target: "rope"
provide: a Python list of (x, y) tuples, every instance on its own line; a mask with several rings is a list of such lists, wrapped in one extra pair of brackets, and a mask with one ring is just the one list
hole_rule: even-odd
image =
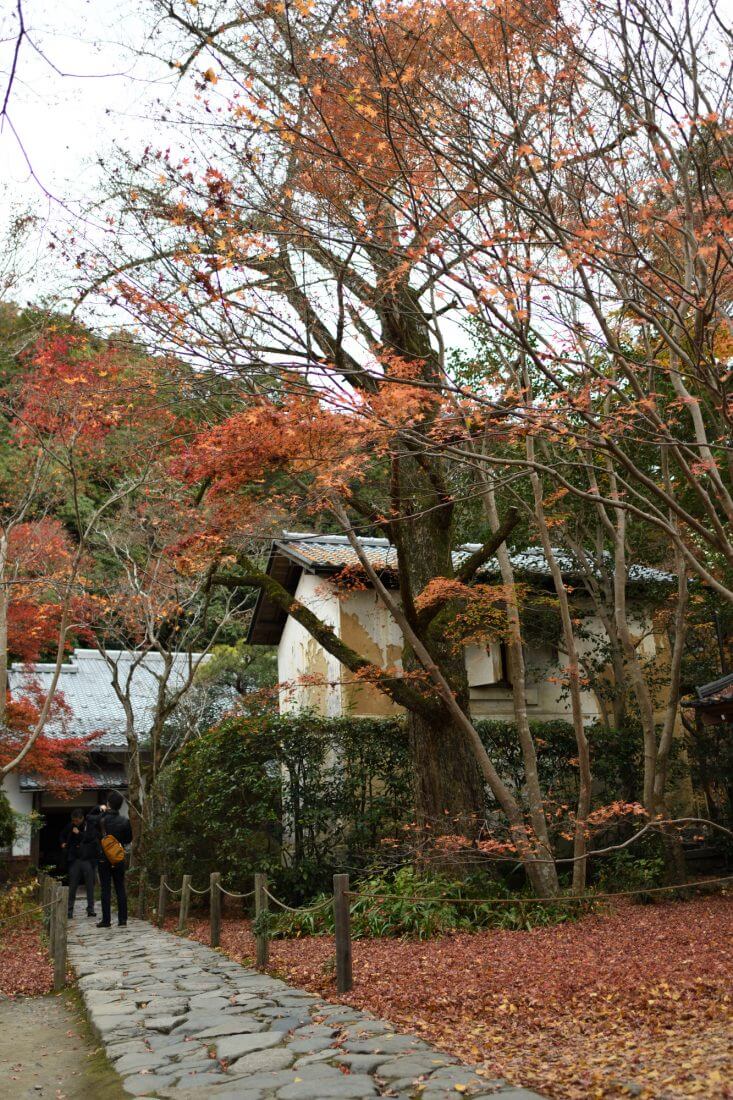
[(218, 885), (219, 891), (229, 897), (236, 899), (242, 899), (247, 898), (254, 895), (255, 891), (253, 890), (246, 893), (234, 893), (227, 890), (219, 883)]
[(182, 889), (174, 889), (164, 882), (164, 886), (167, 891), (172, 895), (177, 896), (182, 893)]
[(316, 912), (322, 909), (333, 904), (333, 899), (329, 897), (319, 904), (312, 907), (304, 908), (294, 908), (289, 906), (275, 897), (265, 888), (264, 892), (266, 896), (282, 909), (295, 914), (306, 914)]
[(189, 890), (193, 893), (199, 895), (204, 895), (208, 893), (210, 889), (210, 886), (203, 890), (196, 890), (193, 886), (189, 884)]
[(657, 887), (642, 887), (632, 890), (610, 893), (579, 895), (568, 895), (551, 898), (530, 897), (500, 898), (451, 898), (442, 896), (434, 897), (412, 897), (378, 894), (349, 892), (349, 897), (356, 900), (363, 898), (385, 901), (413, 902), (429, 904), (474, 905), (479, 904), (506, 905), (539, 903), (548, 904), (586, 902), (623, 897), (633, 897), (642, 893), (647, 894), (698, 888), (703, 886), (733, 882), (733, 876), (703, 880), (690, 883)]
[(0, 921), (0, 928), (19, 920), (24, 919), (29, 916), (36, 913), (41, 912), (57, 904), (56, 900), (31, 909), (24, 910), (19, 913)]

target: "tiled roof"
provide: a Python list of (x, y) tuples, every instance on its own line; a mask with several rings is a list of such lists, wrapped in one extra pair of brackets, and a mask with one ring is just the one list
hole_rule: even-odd
[[(305, 533), (285, 532), (282, 538), (275, 541), (275, 546), (304, 567), (316, 571), (334, 571), (347, 566), (357, 566), (360, 562), (346, 535), (314, 535)], [(397, 552), (386, 538), (361, 537), (359, 541), (371, 564), (379, 571), (397, 570)], [(539, 546), (518, 551), (510, 551), (510, 559), (517, 572), (549, 577), (550, 571), (543, 551)], [(661, 570), (641, 566), (631, 565), (628, 578), (634, 582), (648, 581), (667, 582), (674, 580), (672, 575)], [(554, 554), (564, 574), (578, 574), (578, 563), (566, 549), (554, 548)], [(456, 549), (453, 554), (454, 566), (458, 567), (471, 554), (480, 549), (480, 543), (468, 543)], [(497, 559), (490, 559), (480, 572), (490, 575), (498, 572)]]
[[(347, 537), (332, 535), (327, 536), (285, 532), (282, 539), (276, 540), (275, 545), (283, 550), (294, 560), (300, 560), (304, 567), (335, 569), (359, 564), (357, 556)], [(370, 562), (377, 570), (397, 569), (397, 554), (395, 548), (385, 538), (361, 537), (360, 543)]]
[[(123, 766), (108, 765), (104, 767), (100, 767), (90, 764), (82, 771), (81, 790), (100, 789), (105, 790), (127, 788), (128, 784), (127, 774)], [(48, 789), (48, 781), (34, 773), (19, 775), (19, 790), (24, 791), (39, 791)]]
[[(301, 571), (324, 574), (335, 573), (347, 566), (359, 567), (360, 562), (346, 535), (326, 535), (296, 532), (284, 532), (282, 538), (273, 540), (267, 567), (268, 572), (294, 596)], [(246, 640), (252, 644), (278, 645), (287, 619), (286, 612), (260, 589)], [(380, 573), (397, 573), (397, 550), (387, 539), (361, 536), (360, 543), (372, 566)], [(516, 571), (529, 579), (546, 580), (551, 576), (542, 548), (536, 547), (518, 551), (510, 551), (510, 559)], [(633, 564), (628, 571), (631, 583), (674, 583), (675, 577), (663, 571)], [(564, 549), (556, 548), (554, 552), (564, 576), (568, 578), (578, 577), (580, 570), (572, 555)], [(470, 543), (457, 548), (453, 555), (454, 565), (458, 566), (480, 548), (480, 544)], [(494, 577), (500, 573), (496, 559), (490, 559), (480, 570), (481, 576)], [(612, 569), (612, 560), (608, 554), (608, 569)]]
[(696, 702), (684, 701), (681, 705), (687, 707), (694, 706), (715, 706), (716, 704), (733, 702), (733, 673), (728, 673), (715, 680), (695, 688), (697, 698)]
[[(124, 750), (126, 746), (124, 710), (113, 689), (111, 672), (106, 662), (96, 650), (76, 649), (62, 667), (57, 687), (71, 711), (69, 733), (78, 736), (99, 733), (101, 737), (93, 743), (93, 749)], [(136, 653), (115, 650), (109, 655), (118, 665), (120, 682), (124, 686), (131, 675), (131, 699), (138, 735), (146, 733), (150, 727), (163, 660), (159, 654), (149, 654), (133, 669)], [(14, 664), (9, 671), (10, 691), (22, 697), (29, 676), (45, 690), (50, 688), (55, 665), (37, 664), (30, 669), (23, 665)], [(186, 674), (189, 654), (177, 654), (168, 683), (169, 690), (175, 690)], [(50, 722), (45, 731), (49, 736), (59, 736), (62, 732)]]

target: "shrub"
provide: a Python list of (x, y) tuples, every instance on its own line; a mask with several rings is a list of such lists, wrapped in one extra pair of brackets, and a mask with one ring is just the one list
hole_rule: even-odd
[[(353, 876), (414, 858), (414, 832), (406, 827), (413, 819), (413, 794), (407, 734), (403, 718), (325, 717), (309, 712), (232, 716), (185, 746), (159, 785), (155, 824), (146, 842), (148, 870), (178, 876), (191, 872), (195, 884), (203, 887), (211, 870), (221, 870), (227, 885), (239, 891), (249, 891), (254, 870), (268, 872), (281, 897), (296, 905), (330, 889), (332, 873), (347, 869)], [(577, 751), (572, 727), (563, 720), (530, 723), (538, 745), (542, 783), (551, 801), (574, 805), (577, 771), (568, 764)], [(481, 719), (476, 726), (505, 780), (521, 794), (524, 781), (523, 763), (514, 723)], [(601, 738), (597, 747), (611, 777), (622, 753), (613, 738), (605, 747)], [(562, 812), (552, 817), (553, 838), (561, 855), (568, 823)], [(505, 908), (504, 926), (520, 926), (529, 907)], [(390, 849), (381, 843), (396, 836), (404, 838)], [(440, 923), (445, 920), (428, 909), (428, 916)], [(487, 797), (487, 817), (493, 804)], [(531, 922), (540, 923), (539, 912)]]
[(243, 892), (250, 889), (253, 871), (266, 871), (282, 895), (297, 903), (327, 887), (334, 872), (369, 865), (385, 836), (394, 834), (410, 815), (412, 798), (405, 729), (400, 719), (328, 719), (309, 714), (231, 717), (184, 748), (159, 786), (159, 803), (147, 846), (149, 869), (177, 876), (189, 872), (200, 887), (212, 870), (221, 871), (228, 888)]
[[(595, 907), (592, 898), (568, 905), (561, 902), (522, 902), (521, 897), (513, 904), (505, 904), (512, 896), (505, 883), (480, 873), (457, 881), (442, 875), (425, 873), (412, 867), (405, 867), (392, 874), (375, 875), (362, 880), (355, 889), (356, 896), (351, 907), (351, 930), (353, 938), (403, 937), (426, 939), (455, 932), (471, 932), (489, 928), (524, 929), (571, 921)], [(270, 914), (265, 921), (273, 938), (291, 938), (332, 933), (334, 926), (330, 895), (323, 893), (310, 906), (318, 906), (318, 912)]]
[(33, 908), (37, 881), (35, 877), (27, 876), (0, 890), (0, 919), (5, 920), (15, 917), (27, 910)]
[(623, 850), (615, 852), (606, 858), (599, 872), (598, 887), (600, 892), (635, 891), (637, 900), (651, 900), (651, 895), (645, 895), (644, 891), (664, 884), (665, 876), (665, 862), (663, 856), (655, 853), (654, 848), (647, 844), (646, 848), (639, 848), (635, 851)]
[(16, 838), (17, 832), (17, 828), (16, 817), (11, 807), (6, 794), (0, 790), (0, 849), (10, 848)]
[(146, 839), (148, 869), (179, 879), (184, 872), (192, 874), (194, 883), (200, 888), (208, 884), (208, 875), (215, 870), (223, 872), (227, 888), (242, 892), (251, 889), (251, 877), (255, 870), (267, 870), (279, 866), (279, 841), (281, 810), (281, 788), (275, 741), (262, 731), (255, 736), (225, 722), (183, 749), (159, 786), (154, 825)]

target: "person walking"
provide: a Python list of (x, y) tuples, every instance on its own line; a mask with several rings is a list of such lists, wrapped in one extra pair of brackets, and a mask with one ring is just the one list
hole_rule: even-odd
[(94, 905), (95, 869), (97, 850), (94, 826), (86, 821), (82, 809), (74, 809), (71, 815), (71, 822), (65, 827), (60, 836), (61, 846), (67, 857), (69, 891), (68, 896), (68, 917), (72, 919), (78, 887), (83, 880), (85, 885), (88, 918), (96, 916)]
[(102, 920), (97, 923), (97, 927), (111, 927), (111, 892), (114, 884), (117, 903), (118, 926), (123, 927), (127, 926), (127, 900), (125, 880), (125, 863), (123, 857), (117, 862), (110, 859), (103, 844), (105, 838), (112, 838), (123, 847), (132, 842), (132, 831), (129, 819), (120, 813), (123, 799), (118, 791), (111, 791), (108, 795), (107, 803), (99, 806), (89, 813), (89, 817), (94, 822), (101, 893)]

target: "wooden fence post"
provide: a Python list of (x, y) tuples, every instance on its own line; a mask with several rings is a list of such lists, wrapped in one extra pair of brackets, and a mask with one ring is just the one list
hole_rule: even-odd
[(161, 883), (157, 890), (157, 924), (158, 928), (162, 928), (165, 923), (165, 906), (167, 901), (165, 885), (165, 875), (161, 875)]
[(66, 983), (68, 919), (67, 915), (69, 891), (68, 886), (60, 886), (56, 895), (55, 916), (54, 924), (55, 928), (53, 943), (53, 989), (57, 992), (63, 989)]
[(334, 915), (336, 962), (336, 975), (337, 993), (342, 994), (350, 991), (353, 985), (350, 916), (349, 881), (349, 874), (336, 874), (333, 879), (334, 893), (333, 907)]
[(138, 898), (137, 915), (139, 920), (144, 920), (145, 918), (147, 903), (147, 877), (145, 869), (141, 864), (140, 869), (140, 875), (138, 893)]
[(52, 931), (54, 924), (54, 908), (56, 897), (57, 885), (57, 880), (51, 876), (48, 876), (47, 883), (47, 896), (46, 900), (47, 904), (46, 914), (49, 936), (53, 935)]
[(46, 929), (48, 936), (48, 950), (50, 950), (52, 959), (54, 952), (54, 938), (56, 934), (56, 883), (54, 882), (48, 893), (51, 897), (48, 897), (48, 908), (45, 910), (48, 915), (48, 925)]
[(180, 904), (178, 930), (182, 932), (185, 928), (188, 915), (190, 900), (190, 895), (191, 875), (183, 874)]
[(45, 907), (42, 915), (44, 927), (50, 931), (52, 916), (52, 912), (50, 905), (53, 899), (52, 892), (54, 881), (49, 875), (45, 874), (43, 876), (41, 904)]
[(210, 875), (210, 947), (215, 948), (220, 947), (221, 933), (221, 896), (220, 886), (221, 874), (213, 871)]
[[(263, 873), (256, 873), (254, 877), (255, 917), (259, 917), (267, 912), (269, 908), (266, 891), (267, 885), (267, 876)], [(256, 935), (256, 967), (261, 970), (267, 967), (269, 959), (269, 930), (265, 927)]]

